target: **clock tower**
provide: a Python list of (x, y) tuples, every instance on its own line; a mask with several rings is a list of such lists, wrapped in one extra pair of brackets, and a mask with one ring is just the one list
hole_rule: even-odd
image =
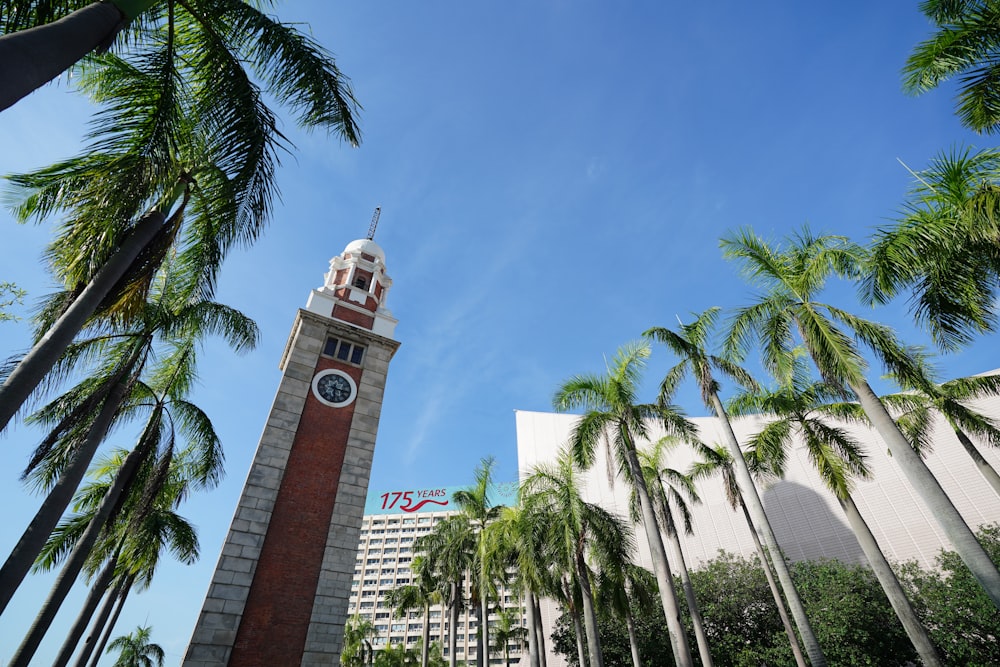
[(331, 262), (322, 287), (312, 291), (305, 309), (299, 309), (279, 367), (283, 374), (183, 664), (187, 667), (276, 667), (338, 665), (358, 542), (389, 361), (400, 344), (393, 338), (396, 321), (384, 305), (392, 281), (385, 271), (385, 254), (370, 237), (352, 242)]

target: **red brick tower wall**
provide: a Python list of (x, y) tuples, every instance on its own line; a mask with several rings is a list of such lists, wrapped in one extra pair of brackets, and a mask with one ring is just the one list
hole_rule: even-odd
[[(274, 667), (299, 664), (302, 658), (320, 572), (355, 403), (340, 409), (332, 409), (322, 403), (310, 392), (306, 400), (255, 574), (229, 662), (229, 667)], [(361, 369), (321, 356), (315, 372), (332, 368), (345, 372), (360, 384)], [(259, 641), (266, 635), (268, 642)]]

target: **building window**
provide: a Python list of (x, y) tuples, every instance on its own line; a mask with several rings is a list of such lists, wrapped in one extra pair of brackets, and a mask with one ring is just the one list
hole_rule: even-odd
[(358, 288), (365, 289), (367, 285), (364, 276), (357, 276), (354, 280), (353, 285)]
[(347, 361), (353, 364), (360, 365), (362, 361), (365, 350), (364, 346), (338, 339), (333, 337), (329, 337), (324, 345), (323, 354), (326, 356), (333, 357), (342, 361)]

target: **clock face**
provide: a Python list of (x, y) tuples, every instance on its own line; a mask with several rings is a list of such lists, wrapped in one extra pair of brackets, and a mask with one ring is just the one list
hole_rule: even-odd
[(327, 370), (319, 372), (315, 377), (312, 384), (314, 393), (319, 400), (325, 404), (334, 407), (342, 407), (351, 403), (356, 395), (356, 386), (352, 378), (340, 371), (334, 370)]

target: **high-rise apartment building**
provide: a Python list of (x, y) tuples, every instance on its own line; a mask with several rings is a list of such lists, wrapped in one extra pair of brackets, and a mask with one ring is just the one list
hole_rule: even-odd
[[(431, 532), (435, 525), (457, 512), (451, 499), (452, 494), (461, 487), (370, 493), (361, 529), (354, 569), (348, 614), (370, 621), (374, 628), (372, 643), (374, 649), (378, 650), (388, 645), (402, 645), (413, 649), (422, 635), (424, 618), (421, 610), (412, 610), (404, 618), (397, 617), (385, 600), (385, 594), (395, 588), (413, 583), (411, 567), (416, 539)], [(475, 610), (467, 605), (459, 614), (456, 656), (458, 661), (475, 662), (477, 655), (477, 620)], [(449, 658), (448, 634), (450, 630), (448, 612), (443, 603), (430, 607), (429, 623), (431, 641), (440, 643), (443, 657)], [(490, 496), (494, 504), (509, 505), (516, 502), (516, 482), (496, 485)], [(500, 605), (523, 615), (519, 598), (511, 591), (502, 588), (500, 592)], [(512, 643), (509, 647), (512, 659), (519, 657), (522, 651), (521, 645)], [(494, 654), (490, 664), (501, 664), (504, 660)], [(468, 602), (469, 590), (467, 581), (463, 598)], [(491, 623), (496, 623), (497, 615), (490, 614)]]

